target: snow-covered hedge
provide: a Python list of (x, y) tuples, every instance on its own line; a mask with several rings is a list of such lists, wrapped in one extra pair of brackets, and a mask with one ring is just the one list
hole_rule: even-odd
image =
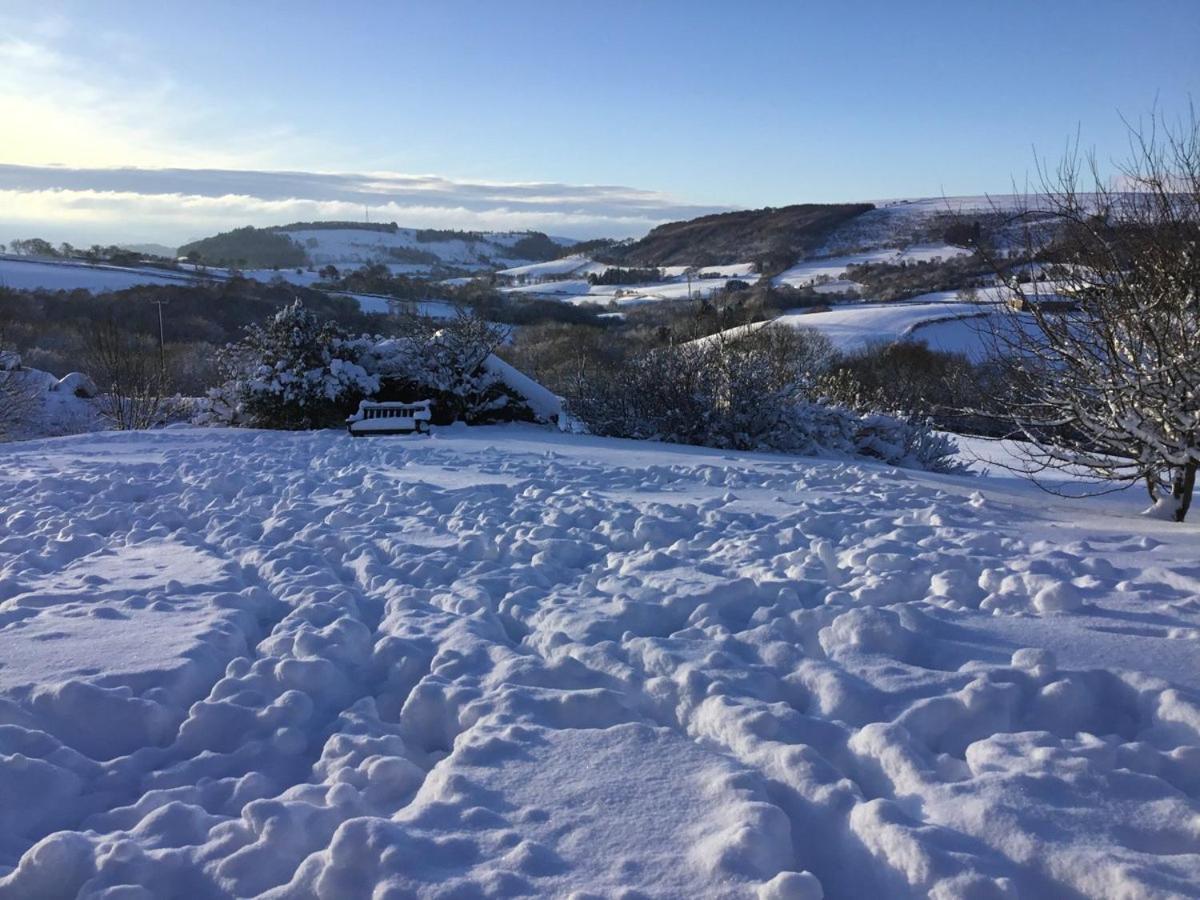
[(251, 326), (243, 340), (224, 349), (220, 361), (227, 380), (222, 388), (211, 394), (205, 419), (267, 428), (300, 429), (340, 425), (362, 399), (413, 401), (432, 398), (435, 424), (463, 421), (471, 424), (539, 418), (493, 363), (492, 351), (504, 340), (505, 331), (472, 315), (434, 325), (415, 321), (401, 335), (350, 337), (329, 322), (322, 321), (297, 302), (276, 314), (265, 326)]
[(595, 434), (683, 443), (741, 450), (757, 450), (819, 455), (863, 455), (897, 465), (944, 471), (958, 470), (953, 441), (921, 421), (880, 412), (858, 410), (827, 400), (821, 393), (819, 376), (833, 355), (824, 338), (787, 329), (764, 328), (733, 339), (724, 338), (670, 346), (641, 354), (608, 371), (589, 373), (567, 400), (567, 411)]

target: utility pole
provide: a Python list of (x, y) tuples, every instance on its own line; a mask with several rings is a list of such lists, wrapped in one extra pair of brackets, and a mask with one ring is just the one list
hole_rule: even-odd
[(160, 335), (160, 375), (165, 381), (165, 342), (163, 312), (163, 307), (168, 301), (160, 299), (156, 299), (151, 301), (157, 306)]

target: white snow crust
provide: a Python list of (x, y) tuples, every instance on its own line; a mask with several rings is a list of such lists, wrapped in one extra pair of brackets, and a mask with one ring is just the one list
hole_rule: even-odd
[[(1194, 897), (1200, 877), (1200, 574), (1194, 561), (1198, 529), (1139, 517), (1135, 495), (1073, 503), (1051, 498), (1008, 476), (937, 476), (867, 464), (723, 452), (562, 434), (529, 426), (437, 429), (432, 437), (352, 439), (335, 432), (296, 434), (185, 428), (52, 439), (5, 446), (0, 476), (0, 897), (778, 897)], [(1002, 444), (973, 442), (983, 460), (1004, 457)]]

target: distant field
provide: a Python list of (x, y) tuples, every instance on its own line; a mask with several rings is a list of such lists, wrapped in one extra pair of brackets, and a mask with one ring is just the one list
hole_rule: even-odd
[(131, 269), (66, 262), (52, 262), (3, 257), (0, 260), (0, 286), (20, 290), (42, 289), (53, 290), (87, 290), (92, 291), (119, 290), (141, 284), (180, 284), (194, 280), (190, 274), (173, 274), (156, 270)]

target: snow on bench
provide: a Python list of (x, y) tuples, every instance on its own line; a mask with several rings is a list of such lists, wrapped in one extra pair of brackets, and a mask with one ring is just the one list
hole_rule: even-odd
[(412, 403), (394, 402), (374, 402), (365, 400), (360, 402), (358, 411), (346, 419), (348, 430), (352, 436), (394, 434), (428, 431), (428, 424), (431, 418), (431, 401), (425, 400)]

